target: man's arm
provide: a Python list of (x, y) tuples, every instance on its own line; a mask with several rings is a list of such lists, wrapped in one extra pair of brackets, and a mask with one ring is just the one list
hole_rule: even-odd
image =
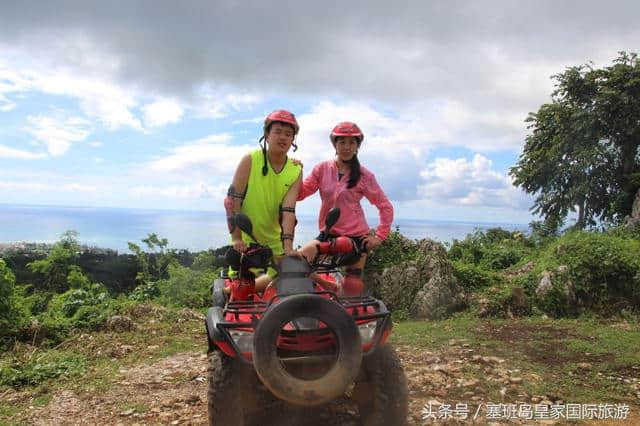
[(282, 204), (282, 221), (281, 226), (282, 230), (283, 246), (285, 254), (295, 254), (293, 247), (294, 228), (296, 224), (295, 209), (296, 200), (301, 186), (301, 178), (302, 174), (301, 172), (297, 179), (289, 189), (284, 198)]
[(242, 203), (246, 192), (251, 166), (251, 157), (247, 155), (241, 159), (235, 172), (233, 179), (232, 184), (229, 188), (227, 196), (224, 202), (229, 227), (232, 237), (232, 244), (235, 249), (241, 252), (246, 251), (246, 246), (242, 239), (241, 230), (232, 223), (232, 215), (241, 211)]

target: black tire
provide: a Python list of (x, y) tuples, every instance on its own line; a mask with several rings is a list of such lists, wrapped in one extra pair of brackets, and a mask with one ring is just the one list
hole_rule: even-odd
[(209, 425), (224, 426), (222, 425), (235, 426), (244, 426), (244, 414), (239, 393), (238, 378), (234, 377), (237, 369), (235, 365), (237, 361), (227, 356), (218, 350), (215, 350), (209, 353), (208, 360), (208, 411)]
[[(253, 345), (253, 357), (254, 367), (258, 375), (267, 388), (279, 398), (292, 404), (306, 406), (313, 406), (326, 403), (343, 394), (346, 389), (355, 379), (360, 368), (362, 353), (360, 334), (351, 316), (338, 304), (320, 296), (307, 294), (289, 296), (274, 304), (263, 316), (255, 330)], [(335, 360), (326, 373), (320, 377), (308, 380), (293, 376), (287, 371), (279, 358), (276, 345), (277, 339), (283, 326), (291, 320), (303, 317), (314, 318), (323, 322), (332, 330), (336, 338), (338, 348)]]
[(365, 357), (362, 363), (362, 369), (354, 388), (353, 399), (357, 401), (362, 426), (402, 426), (406, 425), (408, 410), (408, 396), (407, 381), (400, 361), (392, 347), (386, 344), (376, 348), (374, 353)]

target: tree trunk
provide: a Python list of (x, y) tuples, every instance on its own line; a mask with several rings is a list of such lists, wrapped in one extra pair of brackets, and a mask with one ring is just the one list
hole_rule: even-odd
[(636, 159), (640, 142), (630, 141), (621, 146), (622, 161), (621, 164), (621, 178), (622, 188), (625, 195), (625, 199), (621, 216), (624, 217), (631, 214), (634, 198), (639, 188), (638, 184), (630, 177), (638, 170), (638, 165)]
[(585, 225), (584, 220), (584, 208), (585, 202), (583, 198), (578, 204), (578, 218), (576, 223), (576, 227), (579, 229), (584, 229)]

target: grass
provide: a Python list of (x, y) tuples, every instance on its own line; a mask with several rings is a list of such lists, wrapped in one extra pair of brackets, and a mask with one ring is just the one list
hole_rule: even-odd
[[(396, 324), (392, 333), (392, 342), (396, 344), (409, 345), (433, 352), (444, 351), (455, 357), (450, 346), (455, 342), (467, 344), (476, 354), (484, 356), (492, 355), (505, 359), (501, 367), (525, 378), (520, 386), (529, 395), (553, 396), (569, 403), (594, 403), (603, 402), (636, 404), (640, 403), (629, 383), (617, 379), (624, 376), (628, 380), (640, 379), (640, 325), (637, 321), (618, 321), (604, 320), (591, 317), (555, 320), (542, 317), (528, 317), (510, 320), (478, 319), (467, 313), (461, 313), (445, 321), (431, 322), (408, 321)], [(465, 369), (465, 379), (484, 380), (484, 371), (470, 367)], [(497, 400), (500, 386), (486, 380), (484, 384), (486, 395)], [(526, 379), (537, 376), (542, 380)]]
[[(590, 317), (556, 320), (539, 317), (528, 317), (509, 320), (480, 319), (465, 311), (441, 322), (403, 321), (395, 323), (391, 338), (392, 343), (444, 355), (443, 359), (459, 357), (461, 347), (472, 350), (475, 355), (496, 356), (505, 360), (499, 367), (525, 379), (518, 388), (526, 394), (554, 396), (568, 403), (623, 403), (640, 405), (629, 384), (616, 378), (621, 377), (640, 379), (640, 324), (637, 319), (612, 321)], [(54, 394), (62, 390), (71, 390), (78, 395), (105, 392), (113, 388), (119, 379), (119, 370), (139, 365), (149, 365), (160, 359), (183, 352), (205, 352), (206, 344), (201, 320), (181, 317), (179, 310), (150, 309), (135, 318), (135, 331), (121, 333), (101, 332), (76, 336), (54, 349), (36, 348), (27, 344), (18, 344), (12, 351), (0, 355), (0, 368), (11, 366), (30, 371), (35, 362), (59, 364), (65, 367), (58, 376), (46, 377), (34, 384), (25, 383), (16, 390), (5, 384), (0, 386), (0, 424), (18, 424), (15, 419), (30, 406), (47, 405)], [(465, 380), (478, 379), (488, 400), (500, 401), (503, 383), (486, 380), (485, 367), (470, 363), (463, 368)], [(148, 408), (138, 404), (125, 402), (117, 408), (121, 411), (133, 410), (143, 414)], [(580, 363), (590, 363), (589, 368), (580, 367)]]
[(394, 323), (394, 326), (391, 337), (391, 342), (395, 344), (407, 344), (417, 346), (423, 348), (437, 348), (447, 344), (452, 340), (476, 341), (476, 336), (473, 329), (478, 325), (478, 320), (468, 313), (458, 314), (447, 320), (443, 321), (426, 322), (422, 321), (407, 321), (398, 323)]
[[(66, 342), (53, 349), (18, 343), (11, 351), (0, 355), (0, 367), (6, 371), (9, 366), (23, 373), (25, 380), (13, 387), (8, 383), (0, 383), (0, 422), (0, 426), (20, 424), (15, 418), (31, 406), (47, 405), (54, 394), (62, 390), (72, 390), (75, 394), (103, 393), (113, 388), (119, 377), (119, 370), (142, 364), (150, 365), (160, 359), (182, 352), (206, 352), (206, 343), (202, 321), (191, 318), (182, 318), (180, 311), (157, 307), (144, 310), (134, 319), (137, 328), (133, 331), (121, 333), (101, 332), (71, 336)], [(138, 413), (144, 413), (147, 407), (126, 403), (121, 407), (121, 411), (133, 409)], [(42, 374), (42, 368), (34, 370), (33, 365), (48, 365)], [(13, 395), (13, 399), (8, 402), (3, 395)]]

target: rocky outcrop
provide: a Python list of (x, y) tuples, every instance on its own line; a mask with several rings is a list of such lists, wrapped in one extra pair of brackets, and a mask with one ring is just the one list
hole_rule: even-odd
[(633, 203), (632, 208), (631, 216), (626, 217), (625, 222), (625, 226), (631, 228), (638, 226), (640, 226), (640, 189), (638, 189)]
[(386, 268), (381, 272), (367, 274), (367, 286), (393, 310), (404, 309), (413, 317), (427, 319), (440, 319), (445, 317), (450, 313), (467, 304), (467, 297), (454, 276), (452, 267), (447, 258), (445, 247), (440, 243), (426, 238), (417, 242), (416, 247), (418, 254), (417, 260), (406, 261), (394, 266)]
[(554, 271), (543, 271), (541, 279), (535, 291), (537, 299), (543, 302), (547, 299), (553, 296), (553, 292), (560, 292), (566, 302), (566, 311), (575, 313), (579, 311), (582, 307), (575, 295), (574, 287), (569, 272), (569, 268), (565, 265), (561, 265)]

